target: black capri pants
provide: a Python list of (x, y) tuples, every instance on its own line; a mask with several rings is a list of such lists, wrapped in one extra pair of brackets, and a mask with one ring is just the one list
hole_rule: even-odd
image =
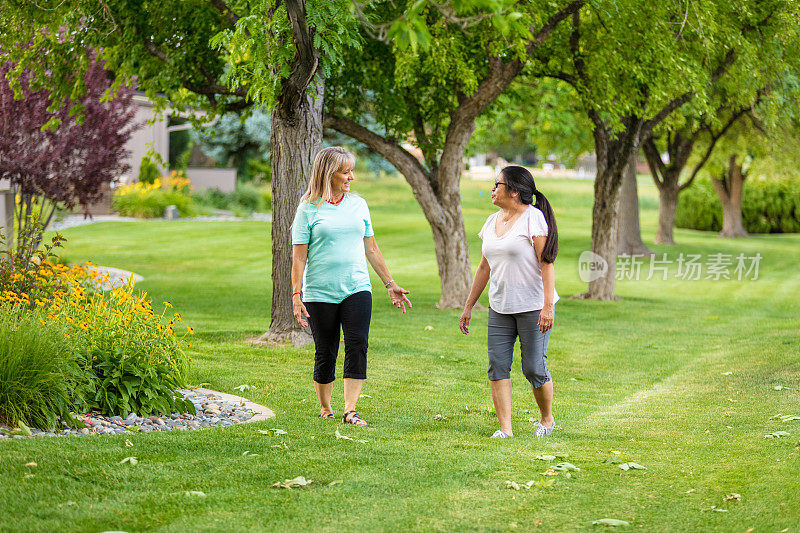
[(343, 378), (366, 379), (368, 339), (372, 304), (372, 295), (370, 291), (363, 291), (350, 295), (338, 304), (323, 302), (303, 302), (310, 316), (309, 320), (315, 344), (314, 381), (321, 384), (332, 383), (335, 379), (335, 368), (340, 339), (340, 330), (344, 334), (345, 354)]

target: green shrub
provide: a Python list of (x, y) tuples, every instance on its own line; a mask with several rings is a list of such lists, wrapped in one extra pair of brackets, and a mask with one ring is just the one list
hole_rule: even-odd
[(0, 423), (15, 426), (21, 422), (27, 426), (44, 429), (55, 428), (58, 420), (62, 419), (73, 425), (78, 424), (69, 413), (73, 406), (84, 403), (80, 393), (84, 390), (85, 380), (80, 377), (77, 352), (70, 344), (63, 327), (45, 322), (42, 312), (30, 310), (4, 302), (0, 306)]
[[(791, 233), (800, 232), (800, 178), (794, 177), (772, 178), (757, 177), (746, 180), (744, 184), (742, 206), (743, 223), (748, 233)], [(676, 214), (675, 227), (712, 231), (719, 231), (722, 227), (722, 208), (718, 196), (710, 179), (699, 179), (689, 188), (680, 194)]]
[(112, 209), (121, 215), (139, 218), (158, 218), (163, 216), (166, 208), (171, 205), (175, 205), (181, 217), (196, 216), (196, 210), (193, 199), (188, 192), (188, 186), (184, 188), (161, 188), (161, 181), (157, 179), (153, 184), (136, 183), (121, 187), (116, 190), (112, 199)]
[(158, 167), (148, 156), (144, 156), (141, 161), (139, 170), (138, 181), (144, 184), (151, 184), (155, 182), (155, 180), (159, 178), (160, 172)]
[(215, 189), (208, 189), (193, 194), (193, 198), (198, 205), (205, 206), (215, 209), (231, 211), (236, 216), (248, 216), (253, 212), (265, 212), (271, 210), (271, 192), (269, 187), (257, 187), (249, 183), (240, 183), (236, 190), (230, 193), (225, 193)]

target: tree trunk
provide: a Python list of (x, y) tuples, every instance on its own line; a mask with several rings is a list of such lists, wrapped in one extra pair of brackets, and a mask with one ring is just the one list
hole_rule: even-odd
[(314, 157), (321, 145), (322, 133), (322, 107), (324, 88), (324, 81), (318, 76), (313, 95), (305, 95), (294, 114), (285, 113), (278, 107), (272, 113), (272, 124), (270, 146), (272, 177), (272, 308), (270, 328), (266, 333), (254, 341), (258, 343), (280, 343), (290, 340), (297, 346), (313, 342), (310, 333), (302, 329), (294, 318), (291, 300), (291, 270), (292, 260), (291, 227), (297, 207), (311, 175)]
[(643, 242), (641, 236), (639, 213), (638, 188), (636, 166), (636, 157), (632, 156), (627, 164), (622, 181), (617, 228), (618, 245), (617, 250), (619, 254), (637, 256), (654, 254)]
[(637, 150), (637, 141), (642, 124), (641, 120), (634, 118), (627, 118), (625, 126), (625, 130), (614, 135), (596, 120), (593, 134), (597, 159), (597, 172), (594, 185), (594, 203), (592, 217), (592, 234), (591, 243), (592, 251), (595, 255), (593, 261), (604, 262), (607, 267), (606, 271), (590, 281), (587, 292), (578, 296), (579, 298), (605, 300), (614, 300), (618, 298), (614, 295), (617, 248), (617, 216), (619, 209), (620, 189), (628, 163)]
[(444, 224), (431, 225), (441, 286), (441, 295), (437, 307), (442, 309), (463, 307), (469, 293), (471, 285), (471, 271), (467, 241), (460, 201), (455, 205), (445, 208)]
[(745, 237), (749, 236), (744, 227), (741, 210), (743, 187), (746, 176), (741, 167), (736, 161), (737, 157), (735, 154), (730, 156), (727, 172), (721, 179), (712, 179), (713, 183), (722, 205), (723, 213), (723, 227), (719, 235), (726, 238)]
[(676, 244), (674, 240), (673, 233), (678, 199), (680, 191), (677, 178), (674, 181), (665, 176), (663, 186), (659, 186), (659, 201), (658, 228), (655, 239), (655, 244), (668, 244), (672, 245)]

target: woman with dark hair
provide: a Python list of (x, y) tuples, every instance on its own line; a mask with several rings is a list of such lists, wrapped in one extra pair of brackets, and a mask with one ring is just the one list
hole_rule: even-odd
[(538, 437), (550, 436), (555, 426), (552, 410), (553, 385), (546, 361), (546, 350), (554, 320), (554, 306), (559, 298), (554, 286), (554, 263), (558, 250), (558, 233), (552, 207), (543, 194), (537, 190), (532, 174), (521, 166), (508, 166), (501, 171), (492, 189), (492, 202), (501, 209), (488, 218), (479, 234), (482, 240), (482, 257), (460, 320), (461, 333), (468, 334), (472, 309), (489, 281), (488, 351), (489, 361), (488, 373), (495, 409), (500, 427), (491, 438), (513, 437), (511, 422), (511, 389), (510, 372), (515, 341), (520, 340), (523, 375), (530, 381), (541, 416), (533, 434)]

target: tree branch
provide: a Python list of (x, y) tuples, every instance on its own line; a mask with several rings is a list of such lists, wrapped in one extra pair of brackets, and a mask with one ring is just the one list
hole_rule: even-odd
[(239, 19), (239, 18), (230, 8), (223, 0), (210, 0), (212, 5), (225, 16), (232, 25), (235, 25)]
[(664, 184), (663, 177), (665, 170), (665, 166), (660, 156), (658, 149), (652, 136), (650, 136), (642, 144), (642, 148), (653, 178), (658, 188), (661, 189)]
[(680, 185), (679, 190), (684, 190), (692, 184), (698, 173), (709, 159), (717, 142), (728, 130), (732, 125), (753, 108), (751, 107), (747, 107), (741, 109), (732, 115), (721, 130), (716, 134), (710, 131), (711, 135), (711, 139), (708, 147), (704, 155), (694, 168), (688, 180), (684, 184)]
[(349, 119), (334, 115), (325, 115), (323, 122), (324, 127), (333, 129), (365, 144), (373, 151), (381, 155), (403, 174), (410, 185), (429, 222), (445, 229), (446, 218), (435, 192), (431, 184), (431, 175), (423, 166), (418, 159), (396, 142), (388, 139)]
[(285, 3), (292, 30), (293, 40), (295, 44), (296, 54), (289, 76), (283, 80), (278, 105), (278, 112), (286, 118), (294, 116), (296, 110), (315, 74), (319, 65), (318, 53), (313, 44), (313, 34), (308, 25), (306, 17), (305, 2), (301, 0), (286, 0)]

